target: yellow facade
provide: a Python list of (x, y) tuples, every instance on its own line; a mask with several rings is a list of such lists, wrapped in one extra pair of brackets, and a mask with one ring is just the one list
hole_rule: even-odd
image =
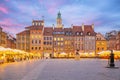
[(96, 53), (100, 53), (99, 52), (107, 50), (107, 41), (105, 40), (96, 40)]

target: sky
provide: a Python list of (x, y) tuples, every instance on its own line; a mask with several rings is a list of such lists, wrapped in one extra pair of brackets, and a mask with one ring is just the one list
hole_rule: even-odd
[(14, 35), (24, 30), (25, 27), (32, 25), (32, 20), (42, 20), (42, 16), (44, 16), (45, 23), (45, 27), (53, 26), (51, 25), (54, 24), (56, 25), (56, 20), (57, 14), (60, 10), (61, 13), (63, 26), (65, 27), (71, 27), (71, 24), (79, 26), (80, 25), (81, 27), (82, 23), (89, 25), (94, 24), (95, 28), (94, 26), (96, 32), (100, 32), (104, 34), (107, 32), (114, 30), (120, 30), (120, 0), (0, 0), (0, 25), (3, 29), (5, 31)]

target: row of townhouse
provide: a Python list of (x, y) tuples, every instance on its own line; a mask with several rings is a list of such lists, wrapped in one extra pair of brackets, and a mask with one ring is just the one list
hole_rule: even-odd
[[(106, 50), (106, 48), (103, 48), (107, 45), (103, 44), (102, 47), (100, 45), (98, 48), (96, 48), (96, 41), (97, 38), (96, 37), (97, 33), (94, 30), (94, 24), (90, 25), (86, 25), (82, 24), (81, 26), (77, 26), (73, 25), (72, 26), (68, 28), (64, 28), (62, 24), (62, 22), (61, 13), (59, 12), (57, 16), (56, 22), (57, 24), (56, 28), (54, 25), (51, 27), (45, 27), (44, 24), (44, 20), (33, 20), (31, 26), (25, 27), (25, 30), (17, 34), (17, 49), (19, 49), (34, 53), (39, 53), (43, 55), (48, 54), (50, 54), (50, 56), (54, 56), (55, 57), (61, 54), (65, 54), (65, 53), (71, 56), (75, 55), (76, 51), (79, 51), (79, 53), (88, 53), (95, 52), (93, 53), (100, 52), (102, 50)], [(103, 36), (98, 36), (99, 39), (99, 37), (101, 38), (98, 43), (102, 44), (101, 43), (103, 42)], [(100, 48), (99, 50), (97, 49), (99, 48)]]
[[(66, 53), (70, 56), (74, 55), (77, 50), (79, 50), (80, 53), (87, 53), (96, 52), (96, 39), (96, 35), (101, 35), (100, 33), (98, 34), (94, 31), (94, 25), (86, 25), (82, 24), (82, 26), (73, 26), (69, 28), (65, 28), (51, 27), (44, 27), (44, 21), (42, 20), (34, 20), (33, 19), (32, 26), (25, 27), (25, 30), (17, 34), (17, 49), (19, 49), (34, 53), (47, 54), (49, 53), (51, 55), (58, 56), (59, 54)], [(105, 39), (103, 39), (102, 38), (97, 41), (101, 42), (103, 40), (105, 41)], [(100, 37), (98, 36), (97, 36), (98, 39)], [(101, 46), (105, 47), (104, 45)], [(104, 48), (101, 49), (104, 50)], [(98, 51), (100, 51), (99, 49)]]
[(107, 45), (108, 45), (107, 48), (109, 50), (120, 50), (120, 31), (113, 30), (113, 31), (108, 32), (106, 33)]
[(3, 31), (2, 27), (0, 27), (0, 46), (7, 48), (11, 48), (15, 49), (16, 47), (16, 39), (9, 34), (7, 34), (7, 33)]

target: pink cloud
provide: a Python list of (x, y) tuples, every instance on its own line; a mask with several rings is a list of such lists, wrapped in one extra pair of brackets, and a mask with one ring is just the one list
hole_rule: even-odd
[(16, 22), (11, 19), (7, 18), (6, 18), (2, 21), (0, 21), (0, 25), (3, 29), (4, 31), (16, 34), (16, 32), (17, 34), (19, 30), (20, 31), (23, 25), (24, 26), (26, 25), (15, 23)]
[(9, 11), (8, 10), (5, 6), (0, 6), (0, 12), (7, 14), (8, 14)]

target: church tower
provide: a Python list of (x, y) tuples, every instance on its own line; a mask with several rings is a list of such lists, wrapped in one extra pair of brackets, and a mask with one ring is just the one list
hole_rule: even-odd
[(57, 28), (62, 28), (63, 27), (62, 24), (62, 22), (60, 10), (57, 15)]

